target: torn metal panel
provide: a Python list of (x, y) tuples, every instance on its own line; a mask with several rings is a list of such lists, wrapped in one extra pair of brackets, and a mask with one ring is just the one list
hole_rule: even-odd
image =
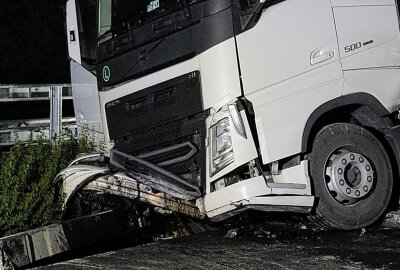
[(174, 197), (163, 192), (154, 192), (150, 187), (140, 183), (137, 181), (123, 174), (116, 174), (112, 176), (106, 176), (100, 177), (88, 184), (84, 189), (89, 190), (103, 192), (119, 196), (137, 200), (143, 203), (158, 207), (189, 216), (197, 218), (203, 218), (204, 216), (194, 202), (175, 198)]
[(200, 197), (201, 193), (198, 186), (191, 184), (186, 180), (156, 165), (134, 156), (115, 150), (111, 150), (111, 156), (110, 160), (111, 164), (132, 178), (136, 181), (147, 185), (160, 191), (164, 192), (177, 198), (188, 200), (196, 199)]
[(73, 195), (80, 190), (91, 181), (92, 181), (101, 176), (109, 174), (109, 169), (105, 167), (100, 167), (88, 165), (74, 165), (69, 167), (68, 167), (62, 171), (55, 177), (54, 182), (56, 184), (62, 181), (63, 202), (64, 210), (69, 202)]
[(104, 162), (104, 153), (100, 152), (96, 153), (79, 154), (71, 163), (70, 163), (68, 167), (78, 164), (82, 162)]

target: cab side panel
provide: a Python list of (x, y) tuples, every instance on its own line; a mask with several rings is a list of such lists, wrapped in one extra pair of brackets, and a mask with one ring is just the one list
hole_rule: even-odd
[(399, 29), (399, 23), (394, 0), (390, 1), (378, 1), (383, 3), (379, 5), (339, 5), (340, 1), (334, 1), (334, 13), (338, 36), (339, 49), (342, 64), (344, 70), (366, 68), (389, 67), (399, 66), (400, 62)]
[(345, 79), (344, 91), (343, 95), (360, 92), (365, 92), (375, 96), (390, 112), (397, 108), (400, 101), (400, 39), (398, 13), (395, 0), (375, 1), (347, 1), (337, 0), (333, 1), (335, 21), (337, 28), (341, 62), (343, 66)]
[(321, 104), (340, 95), (342, 91), (343, 74), (339, 59), (337, 40), (331, 3), (329, 0), (288, 0), (269, 8), (264, 11), (257, 25), (252, 29), (237, 36), (237, 41), (245, 96), (253, 103), (256, 117), (257, 130), (264, 163), (272, 162), (301, 152), (301, 144), (304, 127), (307, 120), (313, 111)]

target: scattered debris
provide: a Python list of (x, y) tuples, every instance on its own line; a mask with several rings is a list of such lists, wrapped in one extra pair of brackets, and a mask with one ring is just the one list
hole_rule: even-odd
[(300, 227), (302, 230), (308, 230), (308, 227), (305, 225), (304, 225)]
[(382, 225), (383, 227), (390, 228), (400, 228), (400, 211), (395, 211), (397, 212), (391, 212), (387, 214), (385, 219)]
[(229, 231), (225, 234), (225, 238), (229, 238), (231, 239), (235, 238), (238, 234), (238, 228), (234, 228), (234, 229), (227, 230)]
[(154, 235), (152, 239), (153, 239), (154, 242), (169, 240), (176, 238), (175, 236), (168, 234), (160, 234), (158, 235)]

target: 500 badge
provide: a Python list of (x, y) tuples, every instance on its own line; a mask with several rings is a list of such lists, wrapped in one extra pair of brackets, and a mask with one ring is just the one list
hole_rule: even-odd
[(347, 46), (346, 45), (344, 49), (346, 53), (348, 53), (362, 48), (363, 47), (373, 43), (375, 41), (371, 40), (370, 41), (364, 42), (358, 42)]

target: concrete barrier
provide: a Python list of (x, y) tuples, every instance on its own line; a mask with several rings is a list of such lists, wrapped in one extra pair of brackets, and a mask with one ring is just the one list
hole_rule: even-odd
[(15, 267), (22, 267), (67, 251), (89, 246), (99, 242), (114, 238), (122, 234), (133, 230), (129, 218), (130, 216), (128, 211), (120, 211), (114, 210), (79, 218), (48, 226), (1, 238), (0, 239), (0, 270), (11, 270)]

